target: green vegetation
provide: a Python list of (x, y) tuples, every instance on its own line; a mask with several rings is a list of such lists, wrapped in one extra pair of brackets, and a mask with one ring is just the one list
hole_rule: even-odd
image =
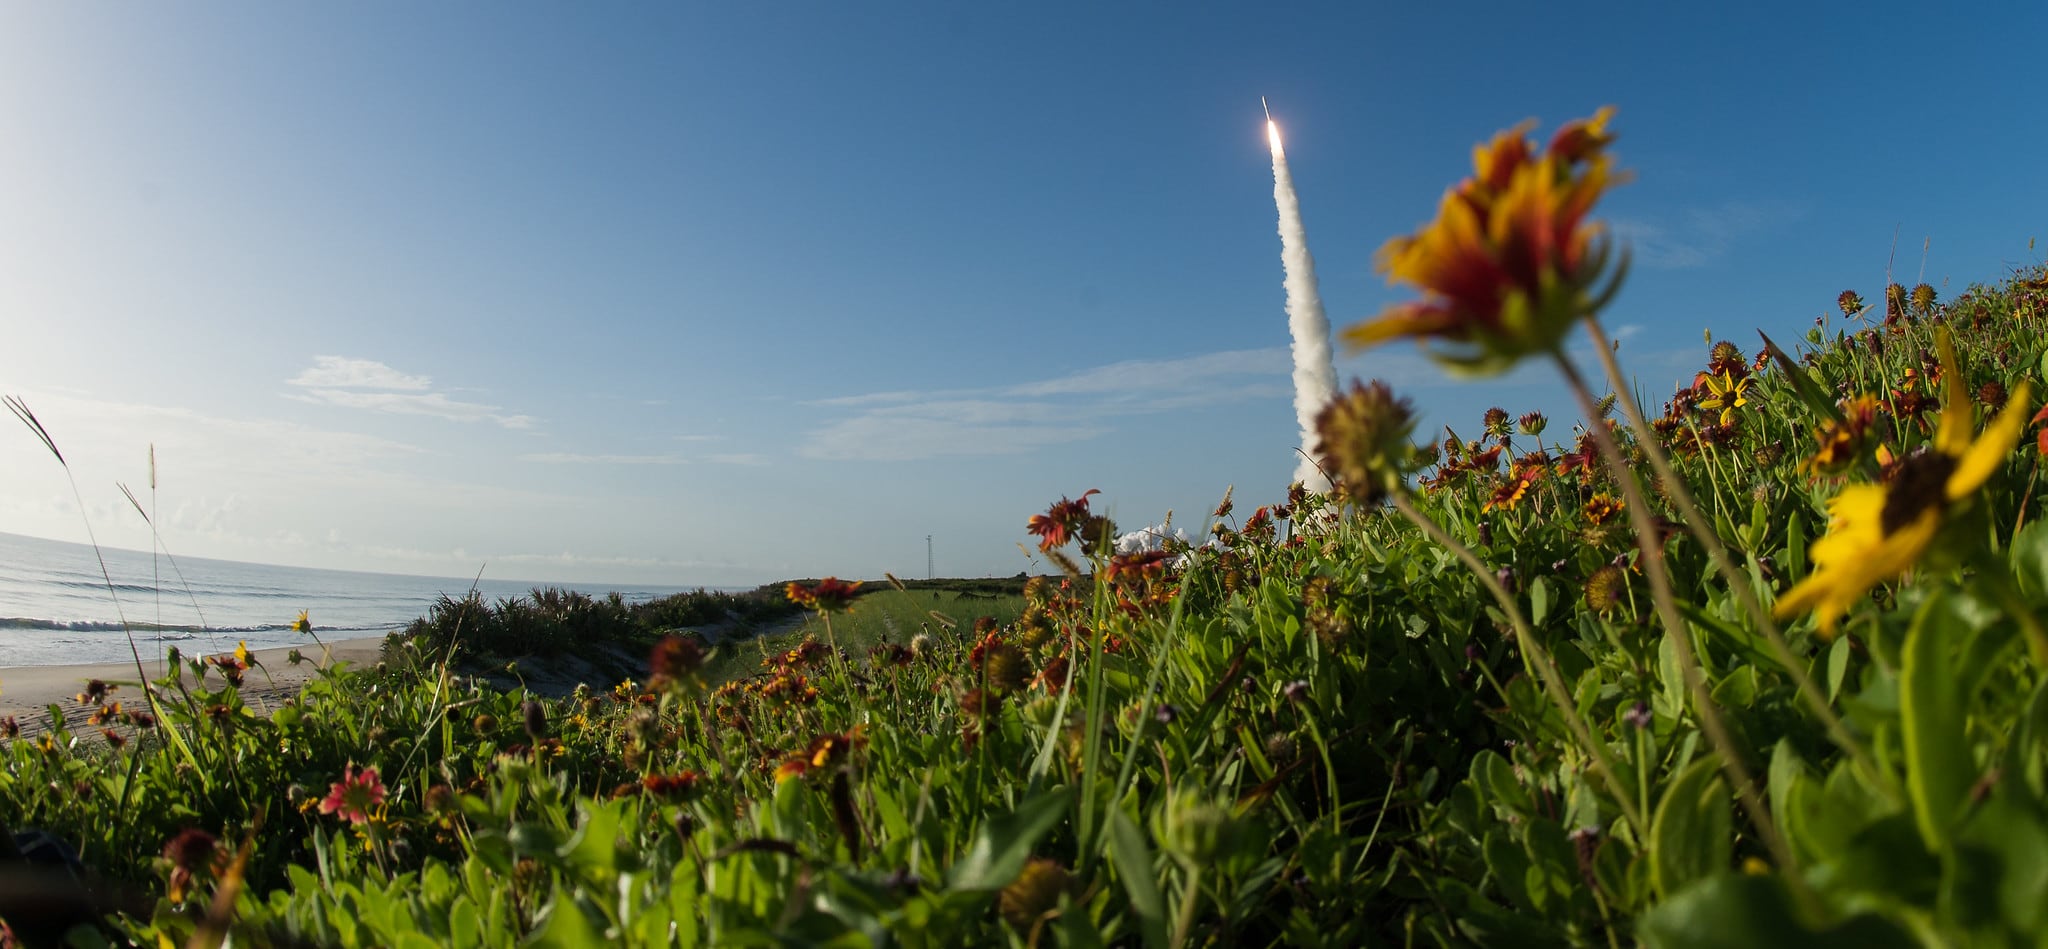
[[(957, 641), (956, 630), (983, 625), (1010, 626), (1024, 613), (1023, 579), (1015, 581), (945, 581), (905, 582), (905, 590), (864, 588), (854, 611), (835, 618), (832, 633), (841, 649), (857, 657), (887, 643), (906, 647), (921, 633), (943, 643)], [(828, 638), (823, 620), (815, 615), (785, 632), (723, 642), (701, 670), (706, 683), (715, 685), (760, 674), (773, 666), (773, 658), (808, 641)]]
[[(1022, 610), (973, 610), (937, 591), (853, 590), (829, 578), (791, 591), (813, 609), (806, 636), (707, 657), (696, 636), (661, 639), (643, 681), (549, 700), (453, 676), (446, 661), (469, 635), (556, 642), (609, 603), (514, 607), (512, 623), (449, 604), (382, 672), (332, 668), (268, 719), (240, 705), (237, 658), (183, 659), (155, 690), (0, 749), (0, 822), (43, 830), (75, 847), (92, 884), (79, 939), (239, 945), (1304, 945), (2037, 946), (2048, 925), (2048, 561), (2031, 390), (2048, 376), (2048, 268), (1938, 302), (1932, 288), (1888, 288), (1880, 320), (1851, 293), (1793, 352), (1712, 343), (1699, 375), (1649, 419), (1625, 393), (1599, 401), (1563, 353), (1562, 332), (1583, 326), (1610, 356), (1596, 316), (1609, 262), (1577, 234), (1604, 140), (1600, 123), (1569, 127), (1541, 161), (1504, 152), (1446, 208), (1503, 212), (1499, 228), (1433, 227), (1389, 259), (1418, 282), (1452, 272), (1411, 256), (1549, 253), (1486, 291), (1440, 287), (1369, 334), (1478, 345), (1465, 369), (1550, 357), (1587, 404), (1586, 424), (1548, 441), (1543, 417), (1490, 410), (1474, 432), (1415, 450), (1408, 407), (1383, 386), (1357, 386), (1323, 415), (1324, 456), (1339, 484), (1239, 516), (1226, 498), (1204, 547), (1113, 553), (1086, 493), (1031, 519), (1029, 529), (1072, 577), (1022, 587)], [(0, 916), (18, 931), (61, 932), (63, 903), (0, 893)], [(1564, 220), (1562, 238), (1493, 247)]]
[(386, 661), (420, 656), (447, 657), (484, 660), (534, 656), (547, 657), (599, 647), (620, 647), (637, 651), (647, 649), (665, 632), (716, 627), (747, 631), (797, 615), (798, 608), (783, 595), (781, 586), (767, 586), (743, 594), (700, 590), (629, 604), (616, 592), (601, 598), (555, 588), (536, 588), (527, 596), (502, 598), (493, 604), (473, 590), (461, 599), (443, 595), (424, 616), (387, 638), (384, 649)]

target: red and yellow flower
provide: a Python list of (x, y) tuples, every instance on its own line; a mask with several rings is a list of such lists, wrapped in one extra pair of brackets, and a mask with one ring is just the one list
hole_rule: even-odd
[[(1610, 268), (1611, 248), (1601, 225), (1586, 219), (1602, 193), (1624, 179), (1605, 152), (1614, 137), (1606, 130), (1614, 110), (1604, 107), (1590, 119), (1569, 123), (1558, 131), (1546, 151), (1538, 152), (1526, 136), (1532, 122), (1505, 131), (1474, 151), (1475, 174), (1445, 194), (1436, 219), (1417, 232), (1390, 240), (1377, 254), (1376, 267), (1394, 283), (1408, 283), (1423, 291), (1423, 299), (1395, 306), (1373, 319), (1345, 330), (1343, 337), (1358, 349), (1400, 338), (1416, 339), (1430, 357), (1454, 371), (1470, 374), (1496, 374), (1527, 355), (1554, 351), (1571, 322), (1600, 310), (1618, 287), (1621, 268)], [(1451, 344), (1448, 348), (1429, 346), (1430, 340)]]

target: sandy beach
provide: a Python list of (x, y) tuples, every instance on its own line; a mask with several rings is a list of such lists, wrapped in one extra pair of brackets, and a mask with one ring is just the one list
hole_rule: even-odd
[[(131, 661), (64, 665), (0, 667), (0, 717), (15, 716), (23, 734), (36, 734), (48, 729), (47, 705), (58, 703), (76, 732), (82, 728), (86, 715), (76, 698), (90, 680), (97, 679), (118, 687), (109, 697), (129, 708), (143, 707), (135, 663)], [(246, 672), (241, 694), (245, 705), (265, 714), (296, 693), (327, 662), (349, 662), (359, 666), (377, 663), (383, 637), (330, 641), (324, 647), (310, 643), (299, 647), (279, 647), (251, 651), (257, 664)], [(153, 680), (166, 672), (160, 658), (143, 664)], [(294, 648), (308, 660), (294, 666), (287, 660)], [(218, 684), (218, 672), (209, 673), (209, 681)]]

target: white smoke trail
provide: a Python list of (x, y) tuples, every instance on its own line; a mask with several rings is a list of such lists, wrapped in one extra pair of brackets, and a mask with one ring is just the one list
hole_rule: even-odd
[(1319, 295), (1318, 284), (1294, 185), (1276, 124), (1267, 118), (1275, 185), (1274, 193), (1279, 216), (1278, 231), (1282, 241), (1285, 292), (1294, 361), (1295, 409), (1301, 432), (1303, 454), (1294, 477), (1312, 492), (1328, 492), (1330, 483), (1313, 461), (1317, 439), (1314, 420), (1335, 394), (1335, 374), (1330, 341), (1330, 326)]

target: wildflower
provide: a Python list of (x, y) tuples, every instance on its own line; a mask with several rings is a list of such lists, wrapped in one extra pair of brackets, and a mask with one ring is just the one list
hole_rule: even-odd
[(117, 751), (126, 745), (127, 738), (111, 728), (101, 728), (101, 735), (111, 748)]
[(357, 771), (351, 763), (341, 780), (333, 783), (328, 794), (317, 806), (321, 814), (336, 815), (355, 824), (361, 824), (370, 820), (371, 810), (385, 804), (386, 791), (374, 766)]
[(1487, 435), (1494, 437), (1507, 437), (1510, 433), (1510, 415), (1505, 409), (1496, 406), (1487, 409), (1482, 418), (1482, 426)]
[(522, 703), (522, 713), (524, 729), (529, 736), (537, 740), (545, 734), (547, 721), (545, 706), (540, 701), (530, 699)]
[(1779, 617), (1817, 611), (1824, 634), (1833, 634), (1840, 616), (1874, 585), (1914, 567), (1930, 549), (1943, 525), (1964, 506), (2013, 450), (2022, 431), (2030, 394), (2030, 384), (2021, 382), (2007, 407), (1991, 420), (1980, 437), (1971, 439), (1972, 405), (1946, 328), (1935, 334), (1949, 393), (1931, 444), (1901, 460), (1889, 483), (1849, 485), (1831, 501), (1829, 532), (1811, 547), (1816, 572), (1789, 590), (1776, 604)]
[(1624, 714), (1624, 718), (1627, 723), (1638, 730), (1649, 727), (1654, 720), (1649, 706), (1644, 702), (1639, 700), (1632, 705)]
[(1545, 153), (1539, 154), (1525, 135), (1528, 123), (1501, 133), (1474, 152), (1475, 174), (1445, 194), (1436, 219), (1414, 234), (1393, 239), (1379, 250), (1375, 266), (1394, 282), (1411, 284), (1423, 291), (1423, 300), (1398, 305), (1342, 334), (1355, 347), (1369, 347), (1400, 337), (1448, 342), (1450, 349), (1424, 347), (1427, 355), (1454, 370), (1476, 374), (1498, 373), (1525, 355), (1554, 351), (1571, 323), (1602, 308), (1619, 284), (1619, 270), (1609, 273), (1610, 245), (1601, 226), (1585, 219), (1601, 195), (1619, 180), (1605, 151), (1613, 137), (1606, 131), (1613, 109), (1605, 107), (1591, 118), (1561, 127)]
[(1540, 411), (1530, 411), (1518, 417), (1517, 422), (1517, 428), (1521, 433), (1532, 437), (1539, 436), (1547, 426), (1547, 419)]
[(1068, 890), (1070, 882), (1069, 872), (1056, 861), (1045, 858), (1032, 858), (1016, 878), (1001, 890), (998, 901), (999, 912), (1007, 923), (1021, 932), (1027, 932), (1044, 916), (1058, 907), (1060, 896)]
[(209, 657), (207, 661), (215, 667), (219, 669), (230, 685), (239, 686), (243, 680), (243, 671), (249, 668), (246, 646), (239, 643), (236, 653), (231, 655), (226, 654)]
[(1736, 418), (1736, 408), (1747, 405), (1747, 389), (1750, 379), (1745, 375), (1738, 377), (1724, 370), (1723, 372), (1705, 377), (1704, 383), (1710, 393), (1709, 397), (1698, 401), (1697, 408), (1709, 412), (1719, 411), (1719, 424), (1726, 427)]
[(2008, 392), (2003, 384), (1995, 380), (1987, 382), (1978, 388), (1976, 392), (1976, 401), (1981, 404), (1990, 411), (1995, 413), (2003, 408), (2008, 398)]
[(1610, 564), (1599, 568), (1586, 580), (1584, 597), (1587, 607), (1597, 613), (1608, 613), (1618, 605), (1626, 587), (1626, 578), (1620, 569)]
[(697, 639), (691, 636), (669, 635), (658, 642), (652, 651), (650, 658), (650, 684), (657, 687), (680, 684), (692, 678), (705, 662), (705, 651)]
[(297, 618), (289, 625), (292, 632), (305, 634), (312, 632), (313, 627), (309, 619), (309, 610), (302, 609)]
[(1625, 503), (1605, 492), (1598, 492), (1586, 501), (1581, 511), (1591, 524), (1598, 525), (1607, 523), (1625, 510)]
[(1070, 500), (1064, 497), (1058, 502), (1050, 506), (1046, 514), (1032, 516), (1027, 523), (1027, 532), (1040, 537), (1039, 547), (1042, 552), (1063, 546), (1090, 518), (1088, 497), (1101, 492), (1097, 489), (1091, 489), (1076, 499)]
[(1530, 488), (1541, 476), (1546, 469), (1534, 468), (1500, 482), (1489, 500), (1483, 507), (1483, 513), (1499, 509), (1513, 510), (1523, 500)]
[(1837, 303), (1845, 318), (1853, 317), (1864, 309), (1864, 304), (1860, 296), (1854, 290), (1845, 290), (1838, 296)]
[(835, 577), (826, 577), (814, 586), (809, 587), (793, 582), (786, 586), (786, 595), (790, 601), (808, 609), (813, 609), (823, 613), (844, 612), (850, 609), (858, 590), (862, 583), (858, 581), (850, 583), (839, 580)]
[(98, 705), (102, 703), (107, 695), (114, 687), (99, 679), (91, 679), (87, 683), (84, 691), (74, 696), (79, 705)]
[(218, 844), (218, 837), (199, 828), (189, 827), (180, 831), (165, 843), (161, 854), (176, 868), (192, 872), (198, 872), (208, 867)]
[(651, 795), (658, 798), (674, 800), (687, 798), (694, 793), (701, 777), (696, 771), (685, 770), (673, 775), (649, 775), (642, 779), (642, 787)]
[(218, 838), (202, 829), (187, 827), (165, 843), (162, 854), (172, 865), (167, 896), (174, 902), (182, 901), (195, 877), (201, 874), (210, 872), (217, 850)]
[(1707, 372), (1711, 375), (1729, 374), (1738, 377), (1744, 375), (1749, 371), (1743, 353), (1731, 342), (1724, 340), (1714, 344), (1711, 348)]
[(1866, 436), (1875, 420), (1879, 404), (1873, 396), (1866, 394), (1841, 401), (1842, 420), (1827, 420), (1817, 434), (1820, 444), (1819, 451), (1799, 465), (1803, 471), (1819, 474), (1835, 474), (1847, 467), (1864, 447)]
[(1884, 324), (1888, 327), (1895, 327), (1908, 318), (1907, 295), (1904, 287), (1896, 283), (1890, 283), (1885, 290), (1885, 307)]
[(1931, 313), (1936, 301), (1936, 291), (1932, 286), (1923, 282), (1916, 285), (1911, 291), (1910, 300), (1913, 308), (1917, 313), (1925, 315)]
[(19, 724), (15, 716), (0, 717), (0, 735), (10, 740), (18, 738), (20, 733)]

